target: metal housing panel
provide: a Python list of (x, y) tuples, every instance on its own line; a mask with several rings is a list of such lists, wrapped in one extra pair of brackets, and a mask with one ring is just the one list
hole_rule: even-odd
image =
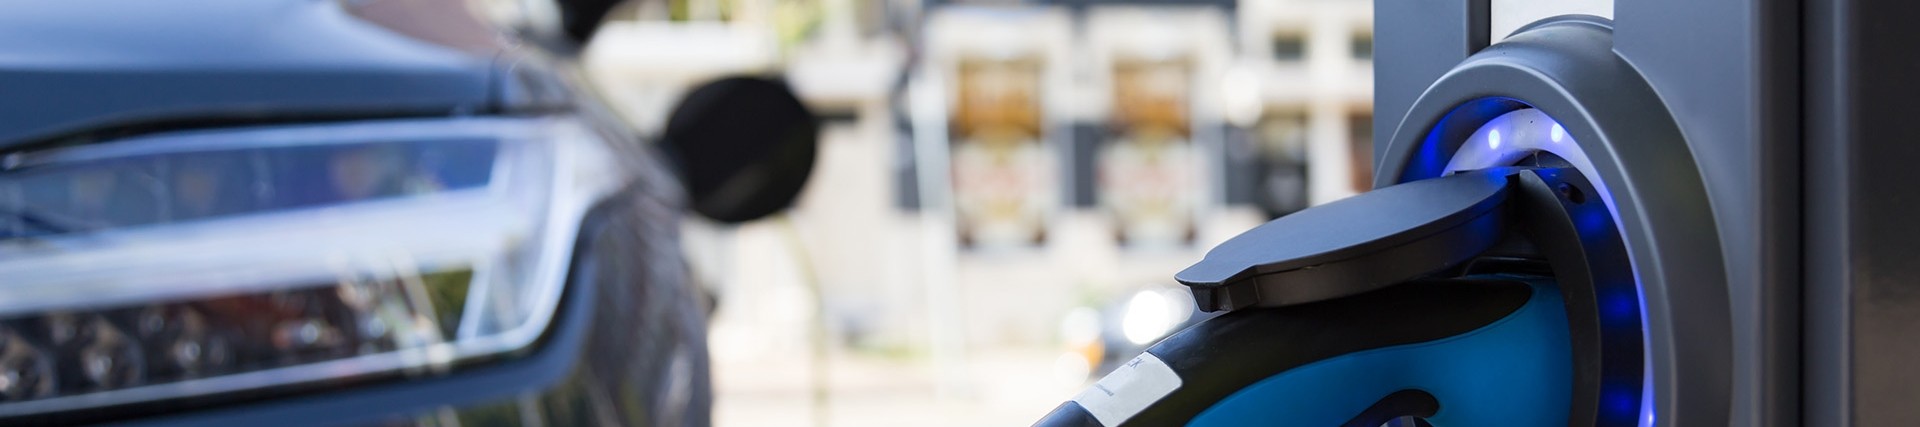
[(1373, 125), (1374, 146), (1373, 161), (1376, 165), (1381, 162), (1401, 116), (1408, 110), (1429, 85), (1470, 55), (1488, 45), (1489, 0), (1375, 0), (1375, 119)]
[(1920, 93), (1920, 57), (1913, 54), (1920, 41), (1920, 30), (1911, 20), (1920, 14), (1920, 2), (1874, 0), (1813, 0), (1806, 3), (1806, 201), (1806, 223), (1805, 424), (1812, 426), (1870, 426), (1911, 424), (1920, 414), (1920, 372), (1911, 366), (1920, 351), (1920, 280), (1920, 228), (1912, 225), (1920, 213), (1920, 198), (1912, 184), (1920, 181), (1920, 171), (1912, 164), (1920, 155), (1920, 123), (1912, 120), (1910, 104)]
[(1685, 1), (1621, 0), (1616, 4), (1616, 50), (1643, 73), (1675, 117), (1696, 159), (1714, 211), (1724, 256), (1734, 327), (1734, 393), (1729, 421), (1734, 425), (1753, 426), (1788, 425), (1797, 419), (1799, 347), (1798, 225), (1799, 185), (1798, 145), (1797, 12), (1791, 3), (1742, 0)]

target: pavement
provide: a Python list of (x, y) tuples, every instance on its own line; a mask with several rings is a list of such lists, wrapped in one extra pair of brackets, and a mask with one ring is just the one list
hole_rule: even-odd
[(805, 353), (792, 358), (758, 358), (715, 361), (714, 374), (716, 389), (715, 426), (728, 427), (793, 426), (927, 426), (1028, 426), (1079, 390), (1087, 381), (1056, 371), (1055, 363), (1060, 353), (1041, 350), (1012, 349), (971, 352), (964, 366), (965, 380), (944, 388), (937, 382), (935, 366), (924, 358), (893, 357), (844, 351), (831, 354), (827, 366), (823, 411), (816, 404), (813, 365)]

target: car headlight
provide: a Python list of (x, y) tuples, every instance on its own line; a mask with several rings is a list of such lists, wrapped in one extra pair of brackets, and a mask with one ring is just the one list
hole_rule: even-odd
[(1158, 341), (1192, 316), (1192, 302), (1185, 294), (1174, 290), (1156, 288), (1138, 291), (1129, 299), (1121, 320), (1121, 332), (1128, 341), (1137, 345), (1146, 345)]
[(579, 224), (588, 205), (619, 182), (601, 143), (578, 122), (567, 119), (471, 118), (304, 126), (181, 133), (14, 154), (0, 160), (0, 417), (380, 375), (438, 373), (461, 361), (507, 353), (527, 347), (545, 330), (556, 308)]

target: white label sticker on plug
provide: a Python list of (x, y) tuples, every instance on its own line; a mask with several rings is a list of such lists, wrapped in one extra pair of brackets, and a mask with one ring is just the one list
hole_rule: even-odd
[(1122, 365), (1077, 395), (1073, 400), (1088, 412), (1105, 427), (1118, 426), (1155, 402), (1170, 394), (1181, 386), (1182, 380), (1167, 364), (1152, 354), (1143, 353)]

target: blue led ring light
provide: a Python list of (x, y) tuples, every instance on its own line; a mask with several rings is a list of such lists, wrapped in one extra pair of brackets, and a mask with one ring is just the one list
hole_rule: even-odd
[[(1514, 165), (1537, 153), (1549, 153), (1562, 159), (1587, 178), (1600, 176), (1592, 160), (1569, 133), (1563, 125), (1539, 109), (1521, 108), (1500, 115), (1483, 124), (1467, 138), (1445, 163), (1442, 174)], [(1636, 307), (1602, 307), (1603, 325), (1617, 325), (1628, 323), (1641, 328), (1647, 321), (1646, 317), (1644, 288), (1635, 283)], [(1638, 426), (1653, 426), (1652, 370), (1643, 354), (1642, 381), (1638, 405), (1639, 409)], [(1617, 225), (1620, 217), (1617, 206), (1605, 182), (1596, 179), (1589, 181)], [(1634, 402), (1602, 402), (1603, 407), (1626, 407)], [(1484, 100), (1463, 105), (1460, 109), (1472, 108), (1491, 100)], [(1643, 349), (1650, 348), (1643, 330), (1641, 336)], [(1432, 142), (1437, 135), (1429, 135), (1428, 141)], [(1609, 317), (1628, 317), (1623, 319)]]

